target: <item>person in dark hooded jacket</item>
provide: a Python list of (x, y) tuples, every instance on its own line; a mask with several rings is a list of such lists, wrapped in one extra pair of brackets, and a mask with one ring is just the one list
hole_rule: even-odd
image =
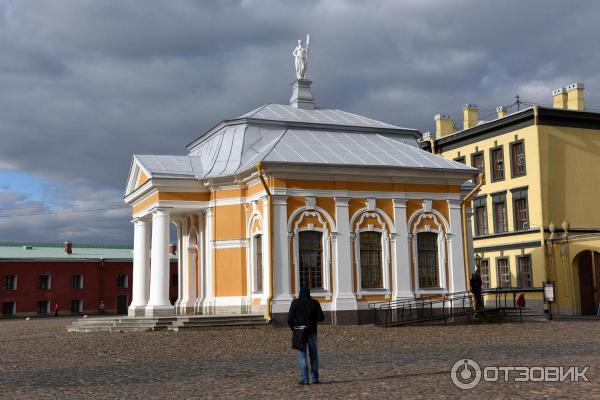
[(307, 343), (303, 344), (304, 350), (298, 350), (298, 360), (301, 376), (301, 380), (298, 384), (309, 384), (309, 375), (307, 353), (307, 346), (310, 359), (310, 367), (312, 378), (312, 383), (319, 383), (317, 340), (317, 323), (323, 321), (325, 317), (322, 310), (319, 302), (310, 296), (310, 289), (301, 287), (299, 297), (293, 300), (290, 307), (287, 320), (288, 324), (293, 332), (295, 327), (306, 326), (305, 330), (307, 337)]

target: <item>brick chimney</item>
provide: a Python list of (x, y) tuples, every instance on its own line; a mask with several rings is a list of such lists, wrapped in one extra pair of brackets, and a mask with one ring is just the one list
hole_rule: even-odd
[(571, 84), (566, 87), (567, 95), (567, 108), (571, 110), (577, 110), (581, 111), (585, 109), (584, 98), (584, 84), (580, 82), (575, 83)]
[(72, 242), (70, 241), (66, 241), (64, 244), (64, 250), (65, 254), (70, 255), (72, 254)]
[(463, 108), (463, 129), (468, 129), (477, 126), (479, 119), (478, 115), (479, 111), (478, 106), (474, 104), (466, 104)]
[(169, 246), (169, 254), (174, 255), (178, 254), (177, 253), (177, 245), (174, 243), (170, 243)]
[(436, 124), (435, 138), (438, 139), (443, 137), (454, 132), (455, 132), (454, 122), (451, 117), (446, 115), (439, 114), (434, 116), (435, 126)]
[(567, 107), (567, 93), (565, 88), (558, 88), (552, 91), (553, 103), (553, 107), (555, 108), (562, 109), (566, 109)]

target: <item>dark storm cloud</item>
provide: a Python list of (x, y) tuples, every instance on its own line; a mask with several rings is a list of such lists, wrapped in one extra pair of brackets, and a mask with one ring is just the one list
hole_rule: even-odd
[[(308, 1), (229, 1), (209, 2), (187, 1), (18, 1), (0, 1), (0, 168), (30, 173), (61, 189), (46, 193), (49, 200), (70, 204), (89, 197), (97, 201), (119, 201), (133, 153), (183, 154), (185, 145), (221, 119), (236, 116), (267, 102), (287, 102), (291, 93), (289, 85), (294, 76), (291, 53), (297, 39), (311, 32), (311, 52), (308, 72), (318, 104), (340, 108), (399, 125), (424, 130), (432, 129), (434, 113), (449, 113), (459, 118), (462, 103), (476, 103), (486, 110), (512, 102), (517, 93), (530, 102), (550, 103), (550, 90), (577, 80), (586, 82), (586, 103), (600, 106), (600, 84), (597, 17), (600, 2), (527, 1), (480, 2), (476, 1)], [(63, 214), (32, 219), (19, 218), (18, 236), (5, 221), (0, 220), (0, 235), (5, 239), (33, 236), (52, 240), (57, 235), (84, 235), (87, 241), (129, 240), (130, 232), (126, 214), (94, 215), (95, 227), (85, 221), (91, 214)], [(17, 207), (24, 199), (12, 201)]]

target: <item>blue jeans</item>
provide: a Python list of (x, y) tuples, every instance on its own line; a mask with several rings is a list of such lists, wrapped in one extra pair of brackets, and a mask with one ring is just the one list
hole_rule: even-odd
[[(308, 354), (310, 357), (310, 366), (312, 378), (313, 383), (319, 380), (318, 365), (317, 335), (315, 334), (308, 335), (308, 341), (307, 345), (308, 349)], [(309, 379), (309, 373), (307, 355), (307, 351), (306, 346), (303, 351), (298, 350), (298, 360), (301, 376), (302, 382), (308, 383)]]

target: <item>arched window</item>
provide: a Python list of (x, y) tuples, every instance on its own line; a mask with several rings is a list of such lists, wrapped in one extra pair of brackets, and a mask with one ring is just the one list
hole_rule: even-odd
[(263, 259), (262, 240), (262, 236), (263, 235), (259, 234), (254, 237), (254, 253), (255, 257), (254, 262), (255, 272), (255, 293), (262, 293), (263, 289)]
[(298, 233), (299, 249), (299, 276), (301, 288), (319, 289), (323, 289), (322, 258), (323, 251), (322, 244), (322, 233), (318, 231), (302, 231)]
[(438, 265), (438, 234), (431, 232), (421, 232), (417, 234), (418, 269), (419, 288), (436, 288), (440, 287)]
[(382, 250), (381, 233), (373, 231), (360, 232), (359, 244), (360, 242), (360, 265), (361, 271), (360, 275), (361, 279), (361, 288), (368, 289), (383, 288), (382, 254)]

